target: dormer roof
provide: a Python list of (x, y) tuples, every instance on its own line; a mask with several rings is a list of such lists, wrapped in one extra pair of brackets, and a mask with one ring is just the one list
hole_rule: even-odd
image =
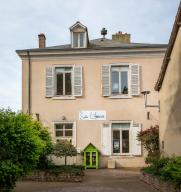
[(77, 28), (82, 28), (86, 31), (87, 31), (87, 27), (78, 21), (68, 29), (70, 29), (70, 31), (72, 31)]

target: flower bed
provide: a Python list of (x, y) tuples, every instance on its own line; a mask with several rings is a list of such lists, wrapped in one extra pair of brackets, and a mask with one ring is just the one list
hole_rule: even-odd
[(52, 167), (46, 170), (36, 170), (31, 173), (32, 174), (27, 175), (22, 179), (24, 180), (34, 181), (49, 182), (81, 182), (83, 179), (84, 174), (82, 166), (52, 166)]
[(156, 158), (149, 166), (142, 169), (142, 174), (141, 179), (150, 184), (161, 191), (171, 191), (180, 192), (181, 190), (181, 157), (175, 157), (167, 158), (163, 157), (156, 160)]

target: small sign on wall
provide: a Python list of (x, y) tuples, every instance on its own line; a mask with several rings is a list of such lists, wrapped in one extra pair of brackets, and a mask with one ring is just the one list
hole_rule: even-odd
[(79, 114), (79, 120), (106, 120), (106, 111), (80, 111)]

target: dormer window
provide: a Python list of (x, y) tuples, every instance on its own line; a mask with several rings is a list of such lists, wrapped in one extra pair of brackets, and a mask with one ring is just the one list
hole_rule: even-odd
[(76, 22), (71, 28), (70, 26), (71, 40), (71, 47), (74, 48), (87, 48), (88, 42), (88, 36), (87, 27), (83, 25), (79, 22)]
[(73, 47), (76, 48), (82, 48), (86, 46), (84, 46), (85, 40), (85, 33), (83, 32), (77, 33), (79, 32), (73, 32)]

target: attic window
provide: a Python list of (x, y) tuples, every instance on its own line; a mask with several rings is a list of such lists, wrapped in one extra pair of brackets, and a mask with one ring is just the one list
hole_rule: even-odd
[(82, 48), (86, 46), (84, 46), (85, 42), (84, 44), (85, 40), (85, 35), (84, 34), (86, 33), (82, 32), (74, 32), (73, 35), (73, 47), (76, 48)]

